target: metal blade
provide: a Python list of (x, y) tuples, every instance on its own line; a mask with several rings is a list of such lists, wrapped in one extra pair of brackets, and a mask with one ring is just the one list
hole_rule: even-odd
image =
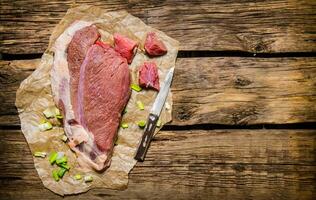
[(170, 88), (174, 72), (174, 67), (170, 69), (165, 78), (163, 85), (156, 98), (151, 110), (151, 113), (156, 115), (159, 116), (162, 110)]

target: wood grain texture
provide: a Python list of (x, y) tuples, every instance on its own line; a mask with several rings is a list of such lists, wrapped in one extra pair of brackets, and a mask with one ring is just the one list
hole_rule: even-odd
[[(316, 58), (250, 58), (228, 57), (218, 57), (214, 58), (182, 58), (177, 60), (176, 69), (172, 87), (174, 105), (173, 110), (173, 120), (172, 125), (213, 124), (239, 125), (250, 124), (278, 124), (310, 122), (316, 122)], [(0, 61), (0, 98), (2, 106), (0, 108), (0, 125), (4, 126), (13, 125), (19, 125), (19, 121), (16, 109), (14, 105), (15, 99), (15, 93), (21, 81), (28, 76), (40, 60), (31, 60), (25, 61), (21, 60), (19, 61)]]
[[(115, 191), (98, 188), (78, 196), (70, 196), (65, 199), (208, 199), (212, 198), (237, 199), (312, 199), (316, 194), (315, 184), (316, 172), (315, 152), (316, 142), (316, 130), (216, 130), (204, 131), (200, 130), (190, 131), (162, 131), (155, 138), (150, 148), (145, 162), (137, 164), (130, 174), (130, 181), (127, 191)], [(7, 199), (53, 199), (59, 199), (59, 197), (43, 187), (34, 168), (31, 154), (21, 132), (13, 130), (1, 130), (0, 135), (0, 163), (1, 167), (0, 174), (0, 199)]]
[(17, 1), (7, 0), (1, 0), (0, 7), (0, 52), (5, 53), (17, 54), (42, 53), (46, 49), (49, 37), (54, 27), (64, 15), (71, 5), (79, 5), (83, 3), (102, 7), (108, 10), (119, 10), (123, 9), (140, 18), (147, 24), (162, 31), (181, 42), (181, 50), (205, 50), (218, 51), (235, 50), (253, 52), (310, 52), (316, 50), (316, 17), (315, 13), (316, 7), (315, 1), (294, 0), (290, 1), (279, 0), (251, 1), (240, 0), (236, 1), (228, 0), (218, 0), (208, 1), (202, 0), (186, 1), (182, 0), (150, 1), (133, 0), (129, 1), (113, 0), (109, 1), (93, 0), (60, 0), (56, 1), (28, 0)]

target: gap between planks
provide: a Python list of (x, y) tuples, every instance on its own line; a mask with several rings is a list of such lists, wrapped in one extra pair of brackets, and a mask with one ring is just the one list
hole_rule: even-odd
[[(187, 58), (208, 57), (247, 57), (268, 58), (279, 58), (286, 57), (284, 58), (299, 57), (316, 57), (316, 52), (289, 52), (267, 53), (253, 53), (241, 51), (187, 51), (179, 50), (177, 58)], [(10, 61), (19, 60), (24, 60), (37, 59), (42, 57), (42, 53), (30, 54), (14, 54), (0, 53), (0, 60)]]

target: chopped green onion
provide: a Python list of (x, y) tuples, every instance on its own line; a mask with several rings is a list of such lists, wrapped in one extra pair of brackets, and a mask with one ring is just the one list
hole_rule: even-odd
[(60, 179), (59, 174), (58, 176), (58, 171), (57, 170), (53, 170), (52, 173), (52, 175), (55, 181), (58, 182)]
[(35, 152), (34, 155), (36, 157), (40, 157), (45, 158), (47, 154), (46, 152)]
[(43, 113), (46, 118), (50, 118), (54, 117), (55, 113), (53, 112), (51, 108), (46, 108), (43, 112)]
[(124, 130), (125, 129), (129, 127), (128, 123), (122, 123), (121, 126)]
[(50, 154), (49, 159), (50, 164), (54, 164), (56, 161), (58, 155), (57, 152), (54, 152)]
[(47, 120), (42, 118), (43, 119), (40, 119), (39, 123), (41, 124), (45, 124), (43, 123), (47, 122)]
[(65, 169), (68, 170), (70, 169), (70, 166), (69, 165), (65, 163), (62, 163), (57, 165), (60, 166), (60, 167)]
[(50, 122), (46, 122), (44, 123), (43, 123), (38, 126), (41, 131), (44, 131), (52, 129), (53, 126), (52, 125)]
[(136, 102), (138, 107), (140, 110), (144, 110), (144, 104), (140, 101), (138, 101)]
[(62, 168), (60, 168), (57, 173), (60, 178), (62, 178), (67, 170), (68, 169)]
[(81, 180), (82, 178), (83, 177), (79, 174), (77, 174), (73, 177), (77, 180)]
[(46, 108), (43, 112), (43, 114), (44, 114), (46, 118), (51, 118), (55, 116), (58, 117), (56, 116), (60, 116), (60, 112), (58, 108), (54, 107), (48, 107), (50, 108)]
[(132, 83), (131, 86), (132, 89), (137, 92), (140, 92), (142, 89), (139, 85), (135, 84)]
[(63, 119), (63, 116), (61, 115), (56, 115), (55, 117), (58, 119)]
[(63, 135), (61, 138), (62, 141), (64, 142), (68, 141), (66, 140), (68, 139), (66, 135)]
[(64, 152), (58, 152), (57, 154), (57, 158), (55, 159), (59, 159), (62, 158), (64, 156)]
[(64, 157), (58, 158), (56, 160), (56, 164), (59, 165), (65, 163), (67, 163), (67, 157), (66, 156), (62, 156)]
[(140, 121), (138, 121), (138, 125), (140, 128), (144, 128), (146, 124), (146, 121), (142, 120)]
[(84, 181), (87, 182), (92, 182), (93, 181), (93, 177), (90, 175), (86, 175), (88, 176), (84, 176)]
[(53, 108), (55, 116), (60, 115), (61, 115), (60, 112), (60, 110), (58, 108), (54, 107), (54, 110)]
[(156, 126), (159, 127), (161, 126), (162, 122), (159, 120), (158, 119)]

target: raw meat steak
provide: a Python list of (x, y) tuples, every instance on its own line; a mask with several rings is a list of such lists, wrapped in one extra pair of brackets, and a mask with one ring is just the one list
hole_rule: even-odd
[(115, 47), (114, 47), (116, 51), (120, 53), (122, 57), (126, 58), (128, 63), (130, 64), (132, 61), (135, 53), (136, 53), (137, 48), (137, 43), (134, 41), (128, 38), (117, 33), (115, 33), (114, 36), (114, 41)]
[(80, 68), (83, 61), (89, 48), (93, 45), (100, 36), (96, 27), (94, 26), (88, 26), (86, 27), (81, 29), (76, 32), (68, 47), (67, 56), (68, 67), (70, 75), (70, 83), (71, 100), (75, 116), (77, 119), (78, 113), (77, 114), (78, 109), (78, 105), (77, 98), (73, 98), (77, 96), (78, 92), (79, 78)]
[(145, 43), (145, 49), (148, 54), (148, 55), (153, 56), (158, 56), (163, 55), (167, 53), (167, 49), (163, 42), (157, 38), (157, 37), (156, 33), (152, 32), (149, 32), (147, 35)]
[(140, 67), (139, 72), (139, 85), (144, 88), (152, 88), (158, 91), (160, 90), (158, 72), (156, 64), (153, 62), (144, 62), (144, 64)]
[(95, 41), (100, 37), (97, 29), (89, 22), (79, 21), (74, 23), (61, 34), (54, 44), (54, 61), (51, 73), (52, 89), (55, 102), (62, 111), (64, 115), (64, 130), (69, 140), (68, 145), (77, 153), (78, 159), (78, 163), (85, 168), (93, 168), (96, 170), (103, 170), (109, 166), (120, 120), (122, 111), (127, 103), (130, 95), (130, 73), (126, 60), (110, 46), (99, 41)]

